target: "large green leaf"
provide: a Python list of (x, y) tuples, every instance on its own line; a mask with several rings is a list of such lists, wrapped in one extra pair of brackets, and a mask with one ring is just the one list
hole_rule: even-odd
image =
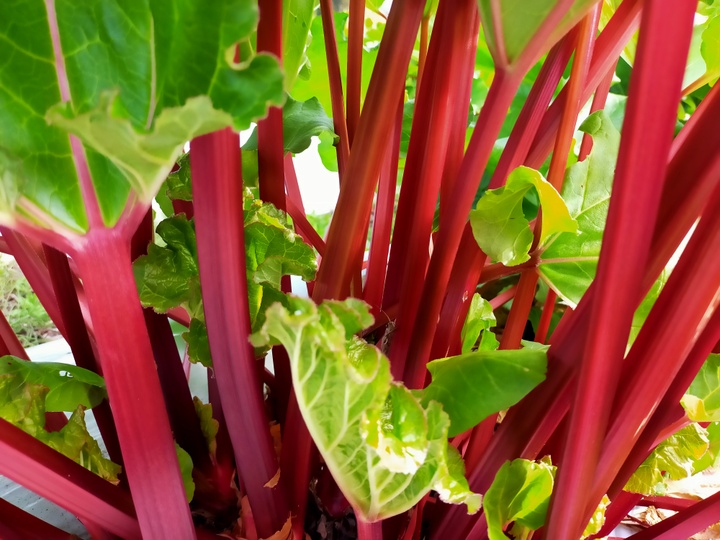
[(283, 32), (282, 39), (283, 49), (282, 53), (283, 66), (285, 74), (285, 86), (288, 90), (293, 87), (296, 78), (301, 68), (307, 60), (306, 51), (309, 42), (311, 24), (314, 17), (314, 10), (317, 0), (283, 0)]
[(0, 4), (0, 56), (4, 59), (0, 73), (0, 219), (10, 224), (19, 216), (43, 214), (58, 222), (60, 233), (85, 232), (87, 220), (67, 131), (76, 134), (84, 144), (86, 159), (105, 224), (114, 225), (128, 204), (148, 204), (180, 153), (183, 143), (192, 137), (229, 125), (241, 130), (266, 113), (267, 106), (283, 103), (283, 75), (275, 58), (259, 55), (237, 65), (233, 60), (234, 45), (252, 35), (257, 21), (257, 4), (251, 0), (222, 0), (210, 3), (193, 0), (140, 0), (131, 3), (114, 0), (69, 0), (55, 4), (61, 51), (71, 101), (62, 104), (58, 74), (45, 1), (31, 0), (27, 2), (7, 2)]
[(539, 266), (541, 276), (569, 306), (576, 306), (595, 276), (607, 214), (620, 135), (606, 114), (601, 111), (591, 115), (579, 128), (593, 137), (593, 148), (587, 159), (572, 166), (567, 170), (562, 193), (571, 214), (577, 221), (578, 233), (561, 233), (552, 238), (543, 246)]
[(681, 403), (691, 420), (699, 422), (715, 422), (720, 421), (720, 354), (710, 354), (682, 399)]
[(521, 459), (504, 462), (496, 475), (492, 485), (488, 489), (483, 500), (483, 506), (488, 526), (488, 533), (490, 540), (508, 540), (503, 530), (510, 522), (515, 522), (514, 530), (525, 529), (536, 530), (544, 525), (548, 506), (554, 483), (555, 467), (544, 462), (537, 462)]
[(441, 403), (444, 410), (450, 416), (451, 424), (449, 435), (454, 436), (473, 427), (490, 415), (514, 405), (545, 379), (547, 362), (546, 351), (527, 349), (520, 350), (476, 351), (453, 357), (432, 361), (427, 366), (432, 376), (432, 381), (426, 388), (418, 392), (424, 405), (434, 401)]
[(312, 436), (333, 476), (359, 516), (368, 521), (375, 521), (407, 511), (431, 489), (436, 490), (444, 501), (467, 504), (470, 513), (479, 509), (480, 497), (469, 491), (462, 461), (447, 439), (450, 420), (439, 404), (432, 402), (425, 406), (403, 386), (392, 382), (388, 360), (379, 350), (353, 335), (373, 322), (369, 307), (359, 300), (328, 301), (317, 307), (311, 300), (289, 297), (287, 308), (279, 304), (269, 307), (265, 324), (251, 339), (255, 347), (282, 343), (289, 353), (294, 387), (301, 412)]
[[(496, 62), (500, 60), (499, 51), (504, 50), (508, 64), (513, 64), (528, 45), (533, 36), (553, 9), (559, 4), (559, 0), (534, 0), (530, 2), (522, 0), (478, 0), (482, 20), (487, 40)], [(567, 31), (587, 10), (597, 0), (575, 0), (572, 4), (559, 25), (554, 30), (550, 41), (555, 41), (564, 35)], [(497, 7), (498, 12), (494, 14), (493, 4)], [(538, 51), (538, 56), (546, 51)], [(494, 25), (499, 22), (499, 28)]]
[(696, 423), (692, 423), (660, 443), (651, 454), (640, 466), (630, 479), (623, 490), (648, 495), (661, 495), (665, 492), (668, 480), (678, 480), (693, 475), (695, 462), (705, 454), (709, 446), (709, 442), (705, 430)]
[(39, 385), (47, 388), (48, 392), (45, 398), (45, 407), (46, 411), (67, 412), (72, 412), (80, 405), (87, 408), (94, 407), (107, 397), (103, 377), (93, 372), (73, 365), (49, 362), (27, 362), (11, 356), (5, 356), (0, 359), (0, 377), (10, 377), (19, 385), (26, 384)]
[[(84, 419), (85, 403), (97, 404), (99, 400), (95, 393), (100, 383), (104, 395), (104, 385), (101, 377), (72, 366), (60, 365), (66, 369), (71, 369), (74, 377), (65, 377), (57, 364), (52, 364), (46, 369), (40, 363), (36, 369), (19, 365), (31, 363), (7, 356), (1, 359), (0, 364), (3, 368), (0, 378), (0, 417), (112, 483), (119, 483), (117, 476), (122, 468), (104, 457), (97, 442), (88, 433)], [(49, 432), (45, 429), (45, 415), (48, 403), (56, 410), (73, 411), (68, 423), (59, 431)], [(50, 393), (56, 394), (50, 399)], [(83, 380), (88, 381), (84, 387)]]
[[(299, 153), (305, 150), (310, 146), (312, 136), (319, 136), (324, 133), (333, 134), (333, 139), (338, 139), (334, 134), (334, 127), (333, 122), (327, 115), (317, 98), (311, 98), (304, 102), (296, 101), (289, 96), (283, 108), (283, 133), (284, 151), (294, 153)], [(243, 146), (243, 151), (257, 150), (257, 129), (255, 129), (248, 140)]]
[(543, 244), (551, 235), (561, 232), (574, 233), (577, 229), (577, 222), (570, 214), (564, 201), (552, 185), (546, 181), (538, 171), (525, 167), (519, 167), (510, 174), (504, 187), (485, 192), (470, 215), (470, 221), (474, 237), (483, 251), (492, 259), (513, 266), (529, 260), (529, 251), (533, 242), (533, 233), (523, 211), (523, 201), (528, 191), (534, 189), (538, 195), (542, 209), (540, 244)]

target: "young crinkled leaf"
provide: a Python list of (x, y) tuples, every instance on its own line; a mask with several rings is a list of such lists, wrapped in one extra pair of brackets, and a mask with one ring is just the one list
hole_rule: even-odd
[(710, 354), (681, 400), (681, 403), (690, 419), (697, 422), (715, 422), (720, 421), (720, 354)]
[(578, 227), (577, 233), (561, 233), (551, 238), (543, 245), (538, 268), (541, 276), (554, 291), (571, 307), (575, 307), (595, 276), (607, 214), (619, 144), (620, 134), (603, 111), (592, 114), (579, 128), (593, 137), (593, 148), (587, 159), (568, 168), (563, 186), (562, 194), (572, 217), (576, 219)]
[(522, 349), (518, 350), (487, 351), (480, 350), (453, 357), (433, 361), (426, 364), (432, 376), (432, 382), (424, 389), (416, 392), (424, 405), (434, 401), (439, 402), (452, 421), (448, 436), (455, 436), (473, 427), (492, 414), (508, 408), (519, 401), (545, 379), (547, 358), (545, 350)]
[(212, 404), (204, 404), (198, 397), (194, 397), (193, 401), (196, 413), (199, 419), (202, 432), (204, 436), (210, 453), (211, 459), (215, 459), (217, 444), (216, 438), (219, 430), (219, 423), (212, 415)]
[[(88, 434), (84, 419), (85, 403), (96, 405), (99, 401), (93, 393), (101, 388), (104, 396), (104, 383), (98, 375), (74, 366), (51, 364), (43, 374), (43, 364), (38, 364), (38, 370), (24, 369), (18, 364), (29, 363), (6, 355), (0, 362), (4, 369), (0, 375), (0, 417), (112, 483), (118, 483), (117, 476), (122, 468), (105, 458), (97, 442)], [(49, 410), (46, 406), (47, 401), (51, 403), (55, 410), (73, 411), (69, 421), (60, 431), (48, 432), (45, 428), (45, 413)], [(58, 366), (72, 369), (74, 382), (65, 381)], [(83, 380), (91, 381), (86, 389), (82, 388)], [(49, 399), (51, 392), (56, 394), (54, 398)], [(88, 391), (91, 386), (94, 390)]]
[[(19, 5), (4, 3), (0, 7), (0, 57), (7, 59), (0, 71), (0, 144), (4, 158), (0, 159), (1, 199), (8, 207), (0, 211), (0, 219), (10, 224), (20, 215), (27, 219), (28, 207), (57, 221), (62, 234), (87, 231), (88, 220), (67, 132), (77, 135), (84, 144), (88, 167), (105, 225), (114, 226), (128, 205), (148, 205), (181, 152), (183, 144), (191, 138), (229, 125), (240, 131), (265, 114), (268, 106), (283, 104), (283, 75), (276, 59), (268, 55), (256, 55), (237, 65), (234, 61), (234, 45), (252, 36), (258, 17), (257, 3), (251, 0), (223, 0), (210, 3), (193, 0), (179, 3), (168, 0), (128, 2), (97, 0), (57, 2), (51, 22), (44, 2), (33, 0)], [(56, 62), (50, 27), (56, 22), (64, 74)], [(72, 101), (61, 103), (60, 81), (66, 80)], [(7, 165), (23, 163), (22, 169)]]
[(709, 442), (705, 430), (696, 423), (692, 423), (660, 443), (651, 454), (641, 465), (630, 479), (624, 489), (626, 491), (648, 495), (662, 495), (666, 490), (668, 480), (678, 480), (692, 475), (694, 471), (694, 464), (705, 454), (709, 447)]
[(179, 464), (186, 496), (188, 503), (191, 502), (194, 496), (195, 488), (195, 484), (192, 476), (193, 468), (193, 464), (191, 456), (176, 443), (175, 442), (175, 447), (178, 458)]
[[(339, 139), (334, 133), (334, 125), (332, 119), (328, 117), (318, 99), (313, 97), (304, 102), (296, 101), (289, 96), (283, 108), (283, 144), (286, 152), (299, 153), (310, 147), (312, 136), (319, 136), (324, 133), (330, 133), (333, 137), (335, 143)], [(243, 151), (257, 151), (257, 127), (243, 146)]]
[(480, 248), (492, 259), (509, 266), (517, 265), (529, 260), (529, 251), (533, 242), (533, 234), (522, 208), (523, 199), (530, 189), (535, 189), (543, 209), (540, 242), (541, 246), (552, 234), (563, 232), (573, 235), (577, 230), (577, 222), (570, 214), (562, 198), (551, 184), (546, 181), (538, 171), (525, 167), (519, 167), (510, 174), (504, 187), (487, 191), (478, 202), (470, 217), (473, 234)]
[[(189, 355), (191, 360), (210, 367), (212, 363), (202, 303), (194, 222), (183, 215), (178, 215), (160, 222), (156, 231), (166, 245), (150, 244), (147, 255), (137, 258), (133, 266), (141, 302), (161, 313), (178, 306), (184, 307), (191, 317), (190, 327), (183, 337), (189, 346)], [(251, 328), (255, 331), (262, 325), (266, 308), (274, 302), (286, 303), (285, 295), (281, 290), (281, 279), (283, 275), (298, 275), (307, 280), (313, 279), (316, 271), (315, 253), (292, 229), (288, 223), (286, 215), (270, 204), (262, 203), (246, 192), (244, 203), (246, 260)], [(257, 349), (258, 356), (264, 351)]]
[[(498, 348), (499, 344), (494, 334), (490, 329), (496, 322), (492, 307), (488, 301), (483, 298), (479, 293), (475, 293), (472, 298), (467, 317), (461, 332), (462, 350), (463, 354), (472, 351), (477, 344), (479, 350), (494, 350)], [(477, 343), (482, 335), (479, 345)]]
[(480, 496), (469, 491), (462, 461), (448, 442), (449, 418), (440, 405), (433, 401), (425, 406), (402, 385), (392, 382), (388, 359), (377, 349), (353, 335), (372, 323), (369, 307), (359, 300), (327, 301), (317, 307), (312, 301), (290, 296), (287, 307), (275, 303), (267, 312), (265, 325), (250, 338), (255, 346), (283, 344), (289, 353), (294, 386), (299, 406), (309, 430), (326, 463), (343, 492), (360, 518), (372, 522), (401, 513), (411, 508), (431, 489), (436, 490), (444, 501), (467, 504), (469, 513), (479, 509)]

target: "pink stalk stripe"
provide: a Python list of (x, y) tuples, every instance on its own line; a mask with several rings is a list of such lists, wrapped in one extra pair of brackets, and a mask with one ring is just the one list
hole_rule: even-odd
[[(237, 135), (228, 129), (195, 138), (191, 144), (191, 163), (200, 277), (209, 339), (223, 412), (232, 441), (239, 473), (249, 498), (258, 532), (263, 537), (268, 537), (280, 530), (289, 516), (281, 485), (272, 489), (263, 487), (277, 472), (278, 466), (265, 413), (253, 351), (247, 338), (250, 330), (246, 271), (239, 141)], [(255, 444), (246, 444), (250, 438)]]

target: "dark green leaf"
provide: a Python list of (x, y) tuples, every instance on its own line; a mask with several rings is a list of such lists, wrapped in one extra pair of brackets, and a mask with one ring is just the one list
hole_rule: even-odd
[(170, 199), (192, 201), (192, 189), (189, 158), (189, 153), (185, 153), (177, 160), (178, 169), (167, 176), (167, 194)]
[(207, 328), (204, 322), (196, 318), (192, 318), (188, 331), (182, 334), (183, 339), (188, 343), (188, 356), (191, 361), (198, 363), (206, 367), (212, 367), (212, 358), (210, 350)]

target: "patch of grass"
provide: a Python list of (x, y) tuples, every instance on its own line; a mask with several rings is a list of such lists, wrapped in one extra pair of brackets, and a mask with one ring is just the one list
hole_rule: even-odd
[(13, 259), (2, 257), (0, 261), (0, 308), (25, 348), (55, 339), (59, 334), (37, 297), (24, 277)]

